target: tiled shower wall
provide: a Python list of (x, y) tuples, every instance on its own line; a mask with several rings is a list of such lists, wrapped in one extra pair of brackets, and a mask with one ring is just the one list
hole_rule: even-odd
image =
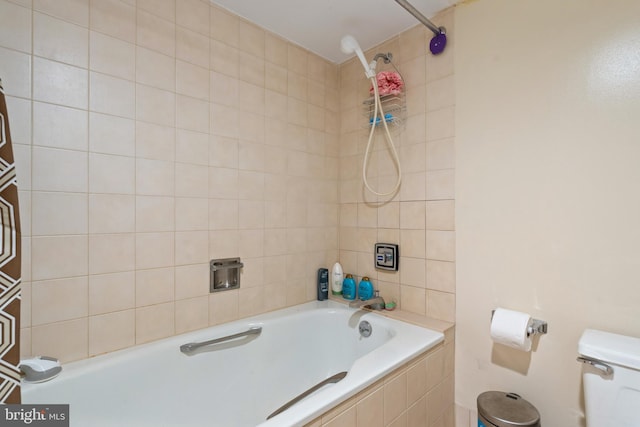
[[(315, 269), (334, 262), (338, 254), (338, 168), (339, 111), (338, 67), (202, 0), (0, 0), (0, 72), (6, 89), (16, 153), (24, 238), (22, 353), (53, 355), (64, 361), (75, 360), (250, 315), (315, 299)], [(240, 256), (245, 264), (240, 290), (208, 294), (208, 259)]]
[[(406, 91), (406, 117), (400, 129), (392, 127), (392, 135), (400, 157), (403, 177), (400, 190), (393, 196), (377, 197), (362, 188), (362, 165), (368, 137), (368, 118), (364, 115), (362, 102), (369, 97), (370, 84), (357, 58), (340, 66), (340, 109), (342, 118), (340, 140), (340, 259), (346, 272), (373, 278), (385, 300), (396, 300), (402, 309), (451, 322), (455, 322), (455, 276), (454, 175), (455, 162), (454, 139), (455, 94), (454, 89), (454, 9), (450, 8), (434, 18), (435, 24), (446, 27), (450, 37), (445, 52), (435, 57), (427, 51), (433, 33), (420, 24), (366, 53), (368, 59), (379, 53), (392, 52), (394, 62), (404, 78)], [(396, 171), (381, 130), (377, 130), (373, 154), (369, 163), (369, 183), (381, 193), (391, 191), (396, 181)], [(375, 270), (373, 264), (374, 242), (396, 243), (400, 245), (399, 272), (384, 272)], [(378, 60), (378, 71), (393, 71), (392, 67)]]

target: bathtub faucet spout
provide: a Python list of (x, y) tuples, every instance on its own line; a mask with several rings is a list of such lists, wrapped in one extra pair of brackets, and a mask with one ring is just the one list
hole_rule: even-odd
[(374, 310), (383, 310), (385, 307), (385, 302), (383, 298), (379, 296), (377, 296), (368, 300), (356, 300), (349, 303), (349, 307), (354, 308), (368, 308)]

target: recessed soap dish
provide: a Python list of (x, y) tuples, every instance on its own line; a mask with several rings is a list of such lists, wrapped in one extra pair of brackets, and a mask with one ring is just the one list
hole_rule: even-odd
[(242, 262), (240, 262), (240, 258), (229, 258), (225, 259), (215, 259), (210, 261), (210, 293), (234, 289), (238, 289), (240, 286), (240, 269), (244, 266)]

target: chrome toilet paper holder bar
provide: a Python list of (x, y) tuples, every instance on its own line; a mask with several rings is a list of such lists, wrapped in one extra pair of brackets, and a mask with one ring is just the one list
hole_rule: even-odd
[[(527, 336), (546, 334), (548, 330), (548, 326), (547, 322), (542, 320), (536, 319), (531, 319), (531, 321), (527, 328)], [(494, 314), (496, 310), (492, 310), (491, 319), (493, 319)]]

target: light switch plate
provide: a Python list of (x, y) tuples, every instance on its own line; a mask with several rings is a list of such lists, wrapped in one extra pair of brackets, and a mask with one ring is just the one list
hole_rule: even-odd
[(374, 264), (376, 269), (379, 269), (391, 271), (398, 271), (399, 249), (397, 244), (381, 243), (376, 243), (374, 247)]

